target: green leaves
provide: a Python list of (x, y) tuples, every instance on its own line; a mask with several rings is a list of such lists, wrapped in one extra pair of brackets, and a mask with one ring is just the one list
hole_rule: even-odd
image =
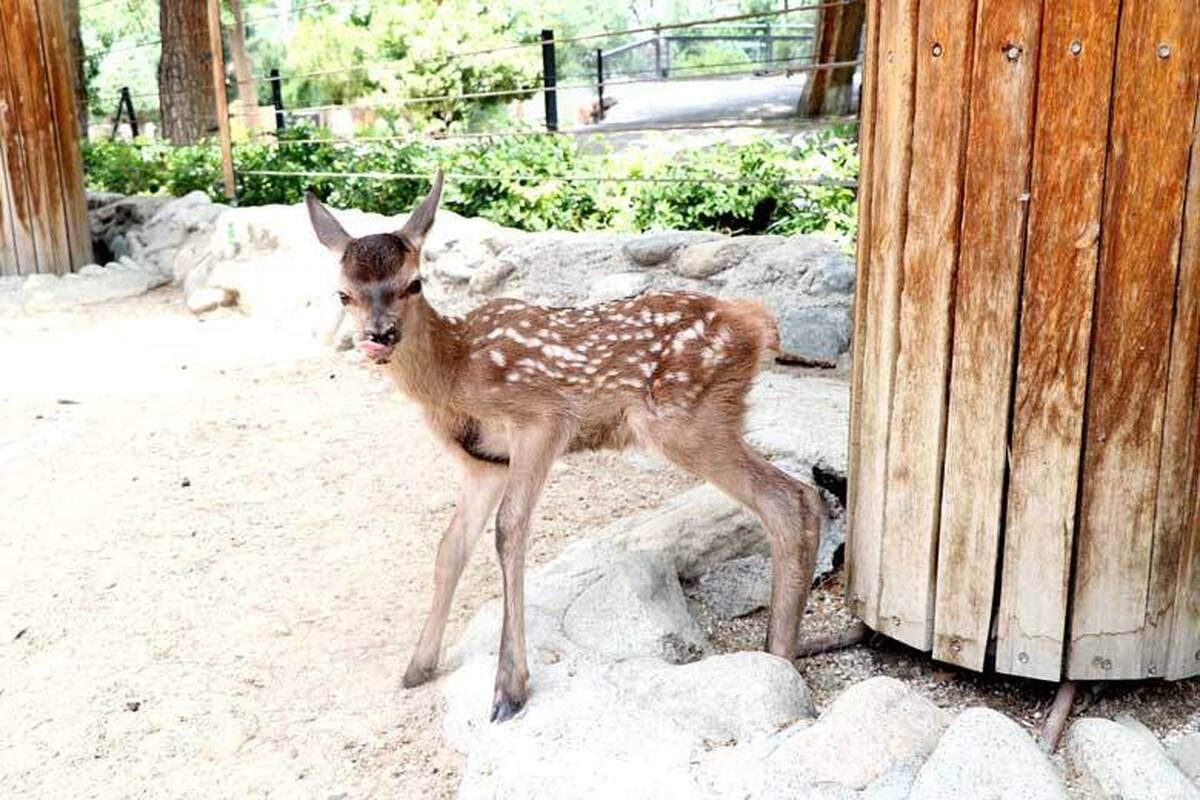
[[(849, 241), (855, 235), (856, 203), (852, 187), (806, 184), (802, 181), (854, 181), (858, 174), (856, 128), (843, 126), (800, 134), (790, 139), (760, 137), (747, 144), (722, 143), (699, 149), (683, 140), (663, 140), (650, 147), (613, 152), (596, 141), (578, 142), (569, 137), (533, 135), (457, 140), (335, 142), (326, 131), (302, 124), (282, 133), (279, 144), (242, 143), (234, 149), (239, 205), (299, 203), (309, 187), (333, 205), (390, 214), (408, 211), (428, 188), (428, 176), (440, 167), (449, 174), (444, 205), (463, 215), (485, 217), (503, 225), (534, 231), (689, 229), (745, 233), (825, 233)], [(219, 150), (211, 145), (172, 149), (157, 143), (95, 142), (85, 146), (85, 169), (90, 187), (109, 191), (181, 194), (198, 189), (221, 199)], [(412, 177), (379, 178), (313, 175), (303, 173), (398, 173)], [(255, 172), (297, 173), (259, 176)]]

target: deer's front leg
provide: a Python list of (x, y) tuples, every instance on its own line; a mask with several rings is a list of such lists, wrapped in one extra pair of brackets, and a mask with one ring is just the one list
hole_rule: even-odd
[(406, 689), (425, 683), (431, 678), (438, 664), (444, 632), (455, 589), (470, 554), (498, 501), (507, 479), (507, 468), (482, 464), (465, 468), (456, 511), (438, 546), (435, 568), (433, 598), (430, 611), (402, 682)]
[(490, 718), (494, 722), (506, 721), (520, 711), (527, 698), (528, 670), (526, 656), (523, 589), (526, 546), (531, 517), (551, 466), (569, 437), (565, 432), (557, 430), (519, 431), (510, 436), (510, 470), (508, 483), (497, 515), (496, 542), (503, 577), (504, 597), (504, 612), (493, 705)]

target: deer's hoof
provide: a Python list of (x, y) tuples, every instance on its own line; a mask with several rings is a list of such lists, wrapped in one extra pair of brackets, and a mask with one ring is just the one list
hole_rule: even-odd
[(405, 673), (402, 679), (402, 686), (406, 689), (411, 689), (424, 684), (430, 680), (434, 675), (435, 669), (431, 668), (423, 668), (410, 664)]
[(501, 695), (496, 700), (493, 705), (490, 717), (490, 721), (494, 723), (504, 722), (514, 717), (521, 711), (525, 704), (525, 699), (516, 700), (508, 698), (507, 696)]

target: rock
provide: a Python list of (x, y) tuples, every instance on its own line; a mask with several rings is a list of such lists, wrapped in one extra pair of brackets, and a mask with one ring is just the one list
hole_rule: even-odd
[(692, 245), (676, 255), (671, 270), (680, 276), (699, 279), (708, 278), (737, 266), (760, 242), (760, 237), (738, 237), (719, 241), (712, 241)]
[(655, 233), (645, 234), (626, 241), (622, 248), (627, 257), (640, 267), (653, 267), (668, 261), (680, 248), (709, 241), (724, 239), (720, 234), (694, 231), (666, 231)]
[(1194, 783), (1200, 786), (1200, 734), (1192, 734), (1176, 740), (1169, 749), (1169, 756), (1181, 772)]
[(495, 291), (515, 270), (515, 265), (509, 261), (493, 259), (479, 267), (470, 278), (469, 287), (473, 292), (486, 294)]
[(106, 274), (105, 268), (99, 265), (100, 264), (87, 264), (79, 269), (76, 274), (87, 276), (102, 276)]
[[(667, 667), (648, 672), (642, 665), (617, 664), (607, 675), (626, 687), (627, 697), (636, 705), (654, 709), (656, 714), (671, 720), (703, 741), (711, 743), (730, 744), (753, 736), (773, 733), (780, 727), (798, 720), (817, 717), (808, 685), (790, 662), (763, 652), (741, 652), (711, 657), (679, 667)], [(759, 709), (754, 715), (731, 714), (730, 709)]]
[(1200, 790), (1175, 767), (1159, 745), (1150, 741), (1142, 734), (1110, 720), (1094, 718), (1076, 720), (1070, 727), (1065, 738), (1065, 760), (1068, 779), (1083, 796), (1090, 798), (1136, 798), (1143, 800), (1196, 800), (1200, 797)]
[(767, 553), (767, 544), (765, 534), (757, 518), (713, 487), (706, 484), (683, 493), (660, 508), (617, 522), (598, 535), (597, 539), (625, 551), (663, 553), (669, 558), (677, 575), (686, 580), (696, 579), (719, 563), (754, 553)]
[(711, 568), (699, 577), (692, 596), (704, 605), (717, 617), (723, 619), (736, 619), (768, 606), (770, 595), (770, 559), (760, 553), (721, 563)]
[(108, 249), (112, 256), (117, 259), (131, 255), (132, 253), (128, 240), (125, 234), (121, 233), (115, 233), (107, 242)]
[(1159, 748), (1161, 744), (1158, 738), (1148, 727), (1129, 712), (1122, 712), (1114, 715), (1113, 720), (1132, 732), (1140, 736), (1148, 743)]
[(786, 460), (811, 465), (821, 463), (827, 468), (844, 476), (847, 469), (847, 431), (849, 411), (849, 388), (845, 381), (834, 378), (799, 376), (778, 372), (764, 372), (757, 377), (749, 395), (749, 407), (746, 424), (746, 439), (754, 447), (769, 458)]
[(661, 656), (662, 644), (684, 642), (697, 649), (704, 644), (687, 612), (671, 561), (664, 552), (630, 552), (601, 537), (575, 542), (554, 560), (533, 571), (527, 580), (526, 612), (531, 694), (522, 714), (501, 726), (487, 723), (500, 622), (500, 603), (494, 600), (477, 613), (445, 662), (454, 671), (442, 682), (446, 737), (466, 758), (459, 794), (460, 798), (627, 797), (702, 797), (701, 764), (710, 752), (768, 740), (778, 728), (813, 714), (808, 686), (789, 662), (760, 652), (715, 656), (677, 667)]
[(202, 288), (188, 295), (186, 299), (187, 308), (193, 313), (198, 315), (222, 306), (233, 305), (236, 301), (236, 296), (231, 290), (219, 288)]
[[(664, 556), (646, 554), (624, 557), (609, 565), (606, 574), (585, 588), (563, 612), (562, 627), (565, 636), (576, 645), (604, 657), (614, 660), (642, 655), (663, 653), (665, 637), (671, 636), (702, 647), (703, 636), (688, 613), (685, 599), (676, 574)], [(667, 646), (678, 647), (674, 641)]]
[(956, 800), (963, 797), (985, 797), (994, 800), (1067, 800), (1066, 789), (1055, 767), (1020, 726), (1002, 714), (986, 708), (972, 708), (960, 713), (938, 742), (937, 747), (920, 769), (910, 793), (910, 800)]
[(836, 358), (850, 347), (853, 312), (848, 304), (810, 306), (799, 305), (786, 308), (777, 316), (782, 348), (790, 353), (821, 358)]
[(24, 286), (25, 309), (31, 311), (67, 310), (72, 308), (139, 295), (161, 284), (161, 279), (136, 267), (131, 269), (122, 264), (115, 268), (104, 269), (102, 274), (70, 274), (60, 279), (51, 275), (35, 275), (28, 278)]
[[(869, 796), (905, 796), (915, 770), (933, 750), (950, 721), (949, 715), (893, 678), (880, 676), (857, 683), (845, 690), (815, 723), (799, 722), (780, 732), (766, 749), (750, 750), (713, 765), (712, 780), (720, 795), (762, 798), (807, 797), (857, 797), (856, 791)], [(797, 790), (809, 786), (807, 793)]]
[(635, 296), (642, 293), (651, 283), (649, 276), (644, 273), (616, 273), (599, 277), (592, 281), (589, 297), (587, 303), (592, 304), (622, 298)]
[(59, 276), (52, 274), (44, 274), (38, 273), (27, 276), (24, 280), (23, 291), (27, 294), (52, 289), (58, 285), (60, 281)]

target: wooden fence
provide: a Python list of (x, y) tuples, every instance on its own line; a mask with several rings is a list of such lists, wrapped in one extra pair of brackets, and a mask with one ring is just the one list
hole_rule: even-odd
[(68, 272), (91, 261), (91, 253), (70, 56), (61, 0), (0, 0), (0, 215), (0, 275)]
[(862, 140), (863, 168), (853, 384), (848, 596), (854, 612), (873, 628), (949, 662), (980, 671), (993, 653), (996, 671), (1044, 679), (1179, 678), (1200, 673), (1200, 128), (1200, 2), (1196, 0), (869, 0)]

